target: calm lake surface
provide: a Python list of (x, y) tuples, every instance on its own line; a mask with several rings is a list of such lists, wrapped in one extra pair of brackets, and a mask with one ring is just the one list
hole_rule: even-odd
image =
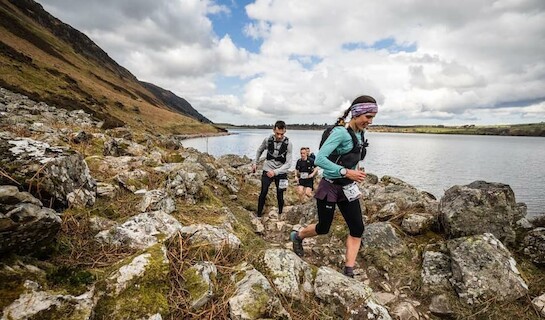
[[(515, 194), (517, 202), (525, 202), (528, 207), (528, 217), (545, 212), (545, 138), (537, 137), (484, 136), (387, 133), (367, 132), (366, 137), (369, 141), (367, 156), (364, 160), (366, 171), (380, 176), (387, 175), (399, 178), (421, 190), (429, 191), (439, 199), (447, 189), (455, 185), (465, 185), (477, 180), (484, 180), (490, 182), (498, 182), (510, 185)], [(273, 130), (257, 129), (238, 129), (229, 131), (232, 135), (216, 137), (191, 139), (183, 141), (184, 147), (192, 147), (202, 152), (206, 152), (216, 157), (227, 154), (245, 155), (253, 159), (257, 148), (266, 136), (271, 134)], [(310, 147), (313, 152), (317, 152), (322, 131), (304, 130), (288, 130), (286, 134), (293, 145), (293, 170), (301, 147)]]

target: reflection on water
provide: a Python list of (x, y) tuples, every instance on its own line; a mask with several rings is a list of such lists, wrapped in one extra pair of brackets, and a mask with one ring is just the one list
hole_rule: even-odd
[[(368, 132), (366, 136), (370, 144), (365, 162), (366, 170), (379, 176), (388, 175), (397, 177), (422, 190), (426, 190), (439, 198), (443, 195), (445, 190), (454, 185), (463, 185), (479, 180), (509, 184), (515, 193), (517, 201), (527, 203), (529, 216), (545, 212), (545, 147), (545, 139), (540, 137), (512, 137), (488, 136), (413, 134), (380, 133)], [(182, 145), (216, 156), (227, 154), (245, 155), (253, 159), (257, 148), (273, 130), (255, 129), (232, 129), (232, 135), (226, 136), (185, 140)], [(300, 130), (288, 130), (286, 134), (294, 146), (293, 169), (299, 154), (298, 150), (302, 147), (310, 147), (313, 152), (317, 152), (322, 131)]]

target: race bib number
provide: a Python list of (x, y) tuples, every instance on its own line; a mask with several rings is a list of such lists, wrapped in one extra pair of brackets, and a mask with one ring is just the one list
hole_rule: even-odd
[(309, 173), (307, 172), (301, 172), (300, 174), (300, 178), (303, 179), (308, 179), (309, 177)]
[(279, 182), (279, 189), (285, 190), (286, 188), (287, 190), (288, 184), (288, 179), (280, 179)]
[(343, 187), (343, 192), (349, 202), (353, 201), (361, 197), (361, 192), (358, 187), (356, 183), (352, 183)]

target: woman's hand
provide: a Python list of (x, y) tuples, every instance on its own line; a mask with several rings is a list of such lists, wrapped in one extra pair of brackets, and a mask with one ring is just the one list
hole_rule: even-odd
[(348, 169), (347, 170), (345, 177), (349, 179), (357, 182), (361, 182), (365, 179), (366, 175), (365, 171)]

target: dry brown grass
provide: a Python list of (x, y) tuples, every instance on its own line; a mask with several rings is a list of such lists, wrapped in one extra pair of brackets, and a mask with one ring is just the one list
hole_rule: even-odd
[(135, 253), (135, 250), (120, 246), (101, 244), (96, 241), (90, 227), (89, 219), (92, 215), (88, 209), (68, 209), (63, 213), (61, 229), (58, 237), (56, 254), (52, 257), (51, 261), (60, 266), (62, 265), (77, 268), (96, 268), (107, 267), (120, 260)]

